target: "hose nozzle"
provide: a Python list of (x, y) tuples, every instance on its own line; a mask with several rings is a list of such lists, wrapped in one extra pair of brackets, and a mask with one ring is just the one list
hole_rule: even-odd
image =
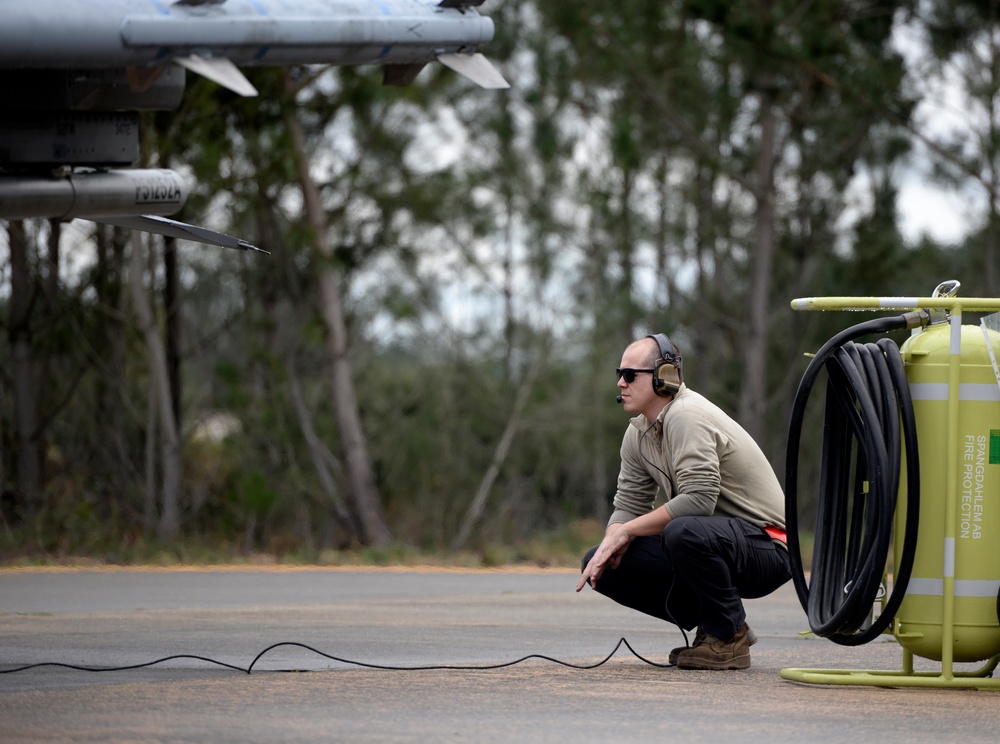
[(926, 310), (917, 310), (904, 313), (902, 316), (906, 322), (905, 328), (910, 329), (925, 326), (931, 321), (931, 314)]

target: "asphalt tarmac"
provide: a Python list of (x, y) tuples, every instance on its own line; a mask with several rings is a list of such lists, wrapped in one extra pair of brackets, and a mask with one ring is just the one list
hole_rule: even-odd
[[(0, 742), (150, 742), (611, 742), (642, 741), (713, 742), (996, 742), (1000, 691), (815, 685), (781, 679), (783, 667), (900, 670), (902, 653), (892, 638), (849, 649), (805, 633), (807, 622), (790, 584), (768, 598), (747, 602), (748, 620), (760, 638), (747, 671), (703, 672), (664, 667), (670, 649), (685, 642), (678, 629), (621, 607), (587, 589), (575, 594), (576, 572), (559, 570), (466, 571), (434, 569), (216, 568), (208, 569), (0, 570), (0, 673), (37, 663), (46, 665), (0, 675)], [(136, 667), (111, 671), (84, 671), (50, 663), (93, 668)]]

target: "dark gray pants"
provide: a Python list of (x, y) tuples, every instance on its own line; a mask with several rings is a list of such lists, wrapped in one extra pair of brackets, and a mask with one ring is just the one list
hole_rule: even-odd
[[(742, 599), (763, 598), (790, 579), (789, 557), (785, 548), (776, 544), (762, 528), (740, 518), (695, 516), (674, 518), (659, 536), (633, 538), (617, 569), (606, 568), (593, 589), (623, 605), (676, 624), (687, 631), (698, 625), (705, 633), (724, 640), (731, 638), (746, 620)], [(582, 566), (586, 566), (596, 550), (596, 546), (585, 555)]]

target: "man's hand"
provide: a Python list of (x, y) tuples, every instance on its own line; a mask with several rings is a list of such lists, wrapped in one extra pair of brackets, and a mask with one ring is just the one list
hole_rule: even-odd
[(588, 583), (593, 587), (602, 574), (606, 567), (617, 568), (632, 539), (624, 528), (620, 528), (605, 536), (594, 555), (583, 571), (575, 591), (579, 592)]

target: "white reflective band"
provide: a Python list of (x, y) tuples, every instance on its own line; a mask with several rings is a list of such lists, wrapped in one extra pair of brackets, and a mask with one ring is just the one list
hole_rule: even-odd
[(885, 308), (914, 308), (918, 307), (918, 298), (914, 297), (887, 297), (883, 298), (879, 298), (880, 307)]
[(944, 540), (944, 557), (943, 574), (945, 578), (953, 578), (955, 567), (955, 538), (946, 537)]
[[(993, 384), (967, 383), (959, 385), (959, 401), (991, 401), (1000, 402), (1000, 388)], [(948, 401), (949, 387), (947, 383), (910, 383), (910, 390), (912, 400), (931, 401)]]
[(907, 585), (906, 594), (918, 595), (943, 596), (943, 579), (915, 578), (911, 578)]
[[(1000, 580), (954, 580), (954, 597), (983, 597), (996, 598), (1000, 590)], [(907, 595), (943, 596), (944, 579), (918, 578), (910, 578), (907, 587)]]
[(949, 350), (951, 355), (961, 355), (961, 327), (962, 317), (960, 312), (953, 311), (951, 318), (950, 349)]

